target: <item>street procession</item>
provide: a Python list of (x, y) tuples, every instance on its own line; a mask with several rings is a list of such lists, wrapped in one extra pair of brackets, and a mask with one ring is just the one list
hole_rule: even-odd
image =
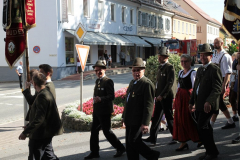
[(240, 0), (234, 0), (84, 0), (4, 0), (0, 3), (2, 23), (0, 47), (1, 51), (0, 60), (0, 160), (85, 160), (89, 159), (122, 160), (240, 160), (240, 54)]

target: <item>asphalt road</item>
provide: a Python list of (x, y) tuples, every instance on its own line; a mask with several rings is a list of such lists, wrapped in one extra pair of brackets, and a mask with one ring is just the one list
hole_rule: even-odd
[[(15, 82), (17, 83), (0, 83), (0, 124), (11, 123), (9, 122), (17, 121), (23, 119), (24, 112), (23, 107), (23, 96), (20, 89), (19, 88), (19, 83)], [(63, 108), (66, 104), (71, 103), (77, 100), (80, 100), (80, 81), (54, 81), (54, 82), (56, 89), (57, 100), (57, 104), (59, 108)], [(125, 74), (109, 76), (114, 82), (115, 84), (114, 89), (115, 87), (115, 91), (121, 88), (128, 86), (129, 83), (132, 78), (132, 77), (131, 73), (127, 73)], [(95, 80), (86, 80), (88, 81), (84, 81), (83, 86), (84, 84), (83, 91), (83, 99), (89, 98), (92, 97)], [(32, 89), (32, 93), (35, 93), (34, 89)]]

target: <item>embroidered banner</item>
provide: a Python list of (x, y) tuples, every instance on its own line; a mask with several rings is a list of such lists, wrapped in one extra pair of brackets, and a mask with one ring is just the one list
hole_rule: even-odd
[(11, 6), (12, 0), (3, 0), (3, 6), (2, 25), (4, 30), (8, 29), (10, 27), (11, 23), (11, 13), (10, 15), (11, 11)]
[(28, 30), (34, 27), (36, 27), (36, 13), (35, 4), (35, 0), (24, 0), (23, 7), (24, 5), (23, 10), (24, 8), (23, 12), (24, 12), (23, 16), (24, 22), (23, 21), (24, 27), (25, 28)]
[(10, 68), (12, 69), (12, 68), (15, 64), (22, 56), (24, 52), (25, 48), (26, 40), (25, 36), (24, 31), (22, 20), (22, 16), (23, 14), (20, 0), (9, 0), (12, 1), (11, 8), (11, 14), (10, 12), (11, 17), (11, 21), (10, 28), (8, 29), (6, 29), (6, 37), (5, 42), (6, 40), (5, 47), (5, 58)]
[(223, 22), (223, 27), (225, 30), (226, 31), (234, 37), (239, 44), (240, 42), (240, 1), (238, 0), (225, 0), (224, 3), (224, 10), (222, 24)]

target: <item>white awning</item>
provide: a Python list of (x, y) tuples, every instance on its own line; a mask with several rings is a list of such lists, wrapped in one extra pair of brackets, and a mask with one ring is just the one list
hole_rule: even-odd
[[(116, 42), (110, 41), (98, 35), (94, 32), (87, 32), (83, 39), (83, 43), (87, 45), (117, 45)], [(74, 32), (75, 32), (74, 30), (70, 30), (66, 29), (68, 30), (64, 30), (71, 34), (75, 36)]]
[(134, 46), (134, 43), (130, 41), (122, 36), (117, 34), (113, 34), (99, 33), (95, 33), (102, 37), (112, 42), (114, 42), (119, 45), (126, 46)]
[(122, 35), (124, 37), (135, 44), (137, 45), (135, 46), (147, 47), (151, 47), (151, 45), (145, 41), (145, 40), (140, 38), (136, 36), (132, 36)]
[(153, 44), (153, 45), (157, 47), (162, 45), (161, 44), (161, 43), (163, 39), (156, 38), (150, 37), (140, 37), (142, 38), (148, 42)]

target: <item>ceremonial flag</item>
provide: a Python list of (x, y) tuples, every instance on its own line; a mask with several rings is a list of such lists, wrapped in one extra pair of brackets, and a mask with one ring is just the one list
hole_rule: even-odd
[(36, 26), (36, 21), (35, 4), (35, 0), (4, 0), (3, 11), (3, 26), (6, 31), (5, 48), (5, 58), (8, 64), (11, 69), (15, 64), (22, 56), (26, 47), (26, 31)]
[(15, 64), (22, 56), (24, 52), (25, 48), (26, 40), (23, 25), (22, 20), (23, 14), (23, 10), (21, 0), (8, 0), (10, 5), (9, 8), (8, 16), (10, 24), (9, 23), (9, 27), (6, 28), (5, 51), (5, 58), (10, 68), (12, 69), (12, 68)]
[(225, 30), (226, 31), (234, 37), (239, 44), (240, 42), (240, 0), (225, 0), (224, 3), (224, 10), (222, 23)]

